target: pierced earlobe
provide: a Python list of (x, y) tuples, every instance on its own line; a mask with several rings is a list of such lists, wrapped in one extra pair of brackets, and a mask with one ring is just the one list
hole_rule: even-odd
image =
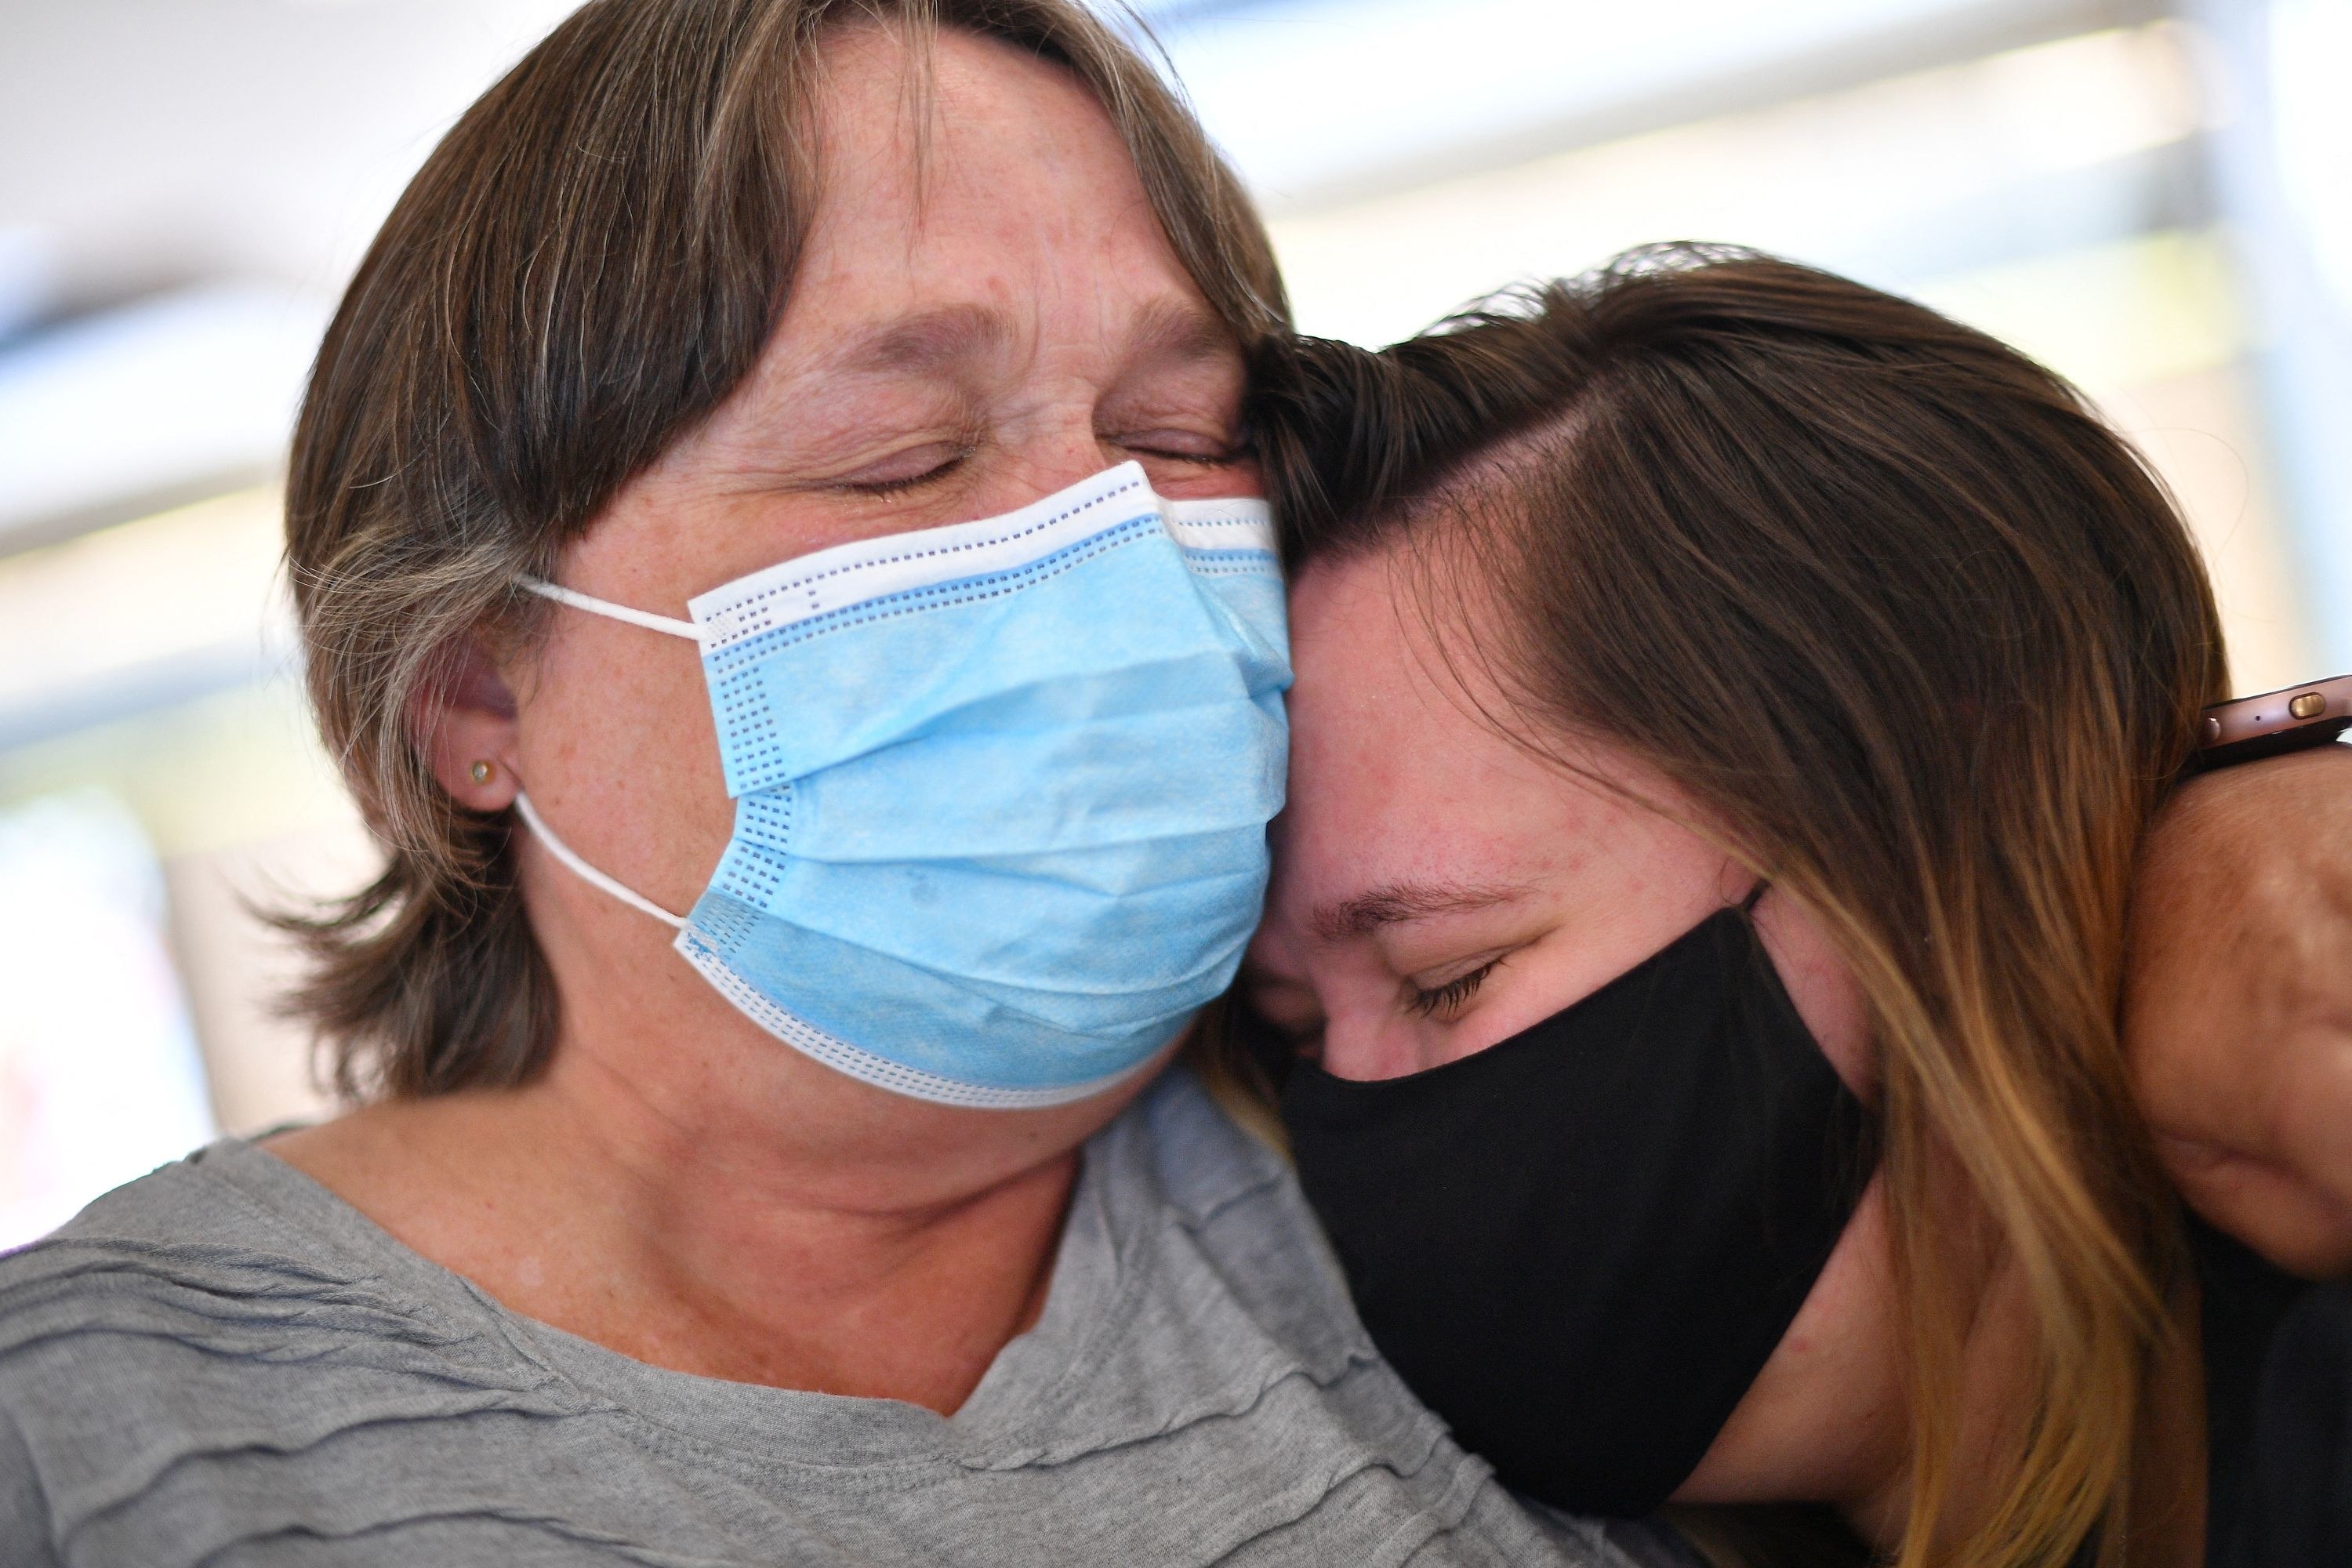
[(470, 764), (469, 775), (475, 784), (487, 784), (494, 775), (496, 772), (495, 764), (487, 760), (478, 760)]

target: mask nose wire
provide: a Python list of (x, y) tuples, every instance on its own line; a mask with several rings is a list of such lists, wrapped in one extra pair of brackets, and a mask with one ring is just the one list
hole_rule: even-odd
[(684, 929), (686, 918), (670, 912), (587, 862), (549, 828), (523, 793), (519, 791), (514, 800), (516, 809), (532, 833), (562, 864), (584, 881), (621, 901), (676, 929)]

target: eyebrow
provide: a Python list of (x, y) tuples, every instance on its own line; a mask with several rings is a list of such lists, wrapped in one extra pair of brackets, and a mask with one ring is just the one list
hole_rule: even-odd
[(1000, 312), (974, 305), (958, 305), (925, 311), (860, 332), (824, 357), (825, 369), (851, 373), (922, 374), (1002, 345), (1012, 337), (1012, 326)]
[[(824, 356), (825, 370), (856, 374), (921, 374), (1002, 346), (1013, 335), (1010, 321), (999, 312), (979, 305), (943, 306), (859, 332)], [(1233, 335), (1220, 317), (1181, 300), (1160, 300), (1143, 308), (1129, 336), (1129, 352), (1137, 357), (1158, 355), (1182, 361), (1204, 361), (1239, 355)]]
[(1318, 906), (1309, 920), (1316, 935), (1328, 942), (1360, 938), (1385, 927), (1442, 915), (1469, 912), (1516, 900), (1525, 895), (1526, 889), (1518, 887), (1430, 884), (1391, 884), (1343, 900)]
[(1239, 348), (1232, 330), (1216, 315), (1194, 303), (1179, 299), (1160, 299), (1141, 309), (1128, 347), (1136, 357), (1160, 355), (1180, 360), (1205, 360), (1239, 356)]

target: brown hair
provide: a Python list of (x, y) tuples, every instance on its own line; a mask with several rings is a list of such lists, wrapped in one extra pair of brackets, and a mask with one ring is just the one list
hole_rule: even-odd
[(460, 811), (434, 783), (413, 733), (413, 712), (467, 637), (487, 627), (519, 637), (535, 622), (516, 578), (542, 574), (628, 479), (733, 391), (753, 364), (782, 307), (813, 201), (804, 119), (813, 55), (825, 27), (864, 18), (902, 25), (919, 43), (938, 27), (963, 28), (1062, 65), (1096, 94), (1120, 132), (1175, 254), (1246, 351), (1286, 329), (1286, 306), (1266, 238), (1238, 183), (1150, 67), (1076, 0), (593, 0), (558, 27), (462, 117), (413, 179), (362, 264), (323, 342), (296, 430), (287, 501), (288, 559), (307, 651), (309, 691), (323, 734), (389, 859), (376, 882), (322, 918), (289, 918), (319, 963), (295, 1004), (333, 1045), (340, 1087), (409, 1096), (524, 1081), (543, 1063), (554, 1035), (555, 999), (512, 881), (506, 819)]
[[(2158, 479), (2063, 381), (1991, 339), (1916, 305), (1815, 270), (1733, 249), (1671, 246), (1633, 253), (1591, 276), (1510, 295), (1379, 355), (1310, 342), (1261, 391), (1263, 439), (1295, 563), (1407, 546), (1416, 560), (1475, 574), (1451, 602), (1503, 605), (1491, 624), (1453, 626), (1503, 687), (1517, 739), (1591, 736), (1646, 760), (1714, 817), (1706, 830), (1822, 918), (1867, 995), (1881, 1056), (1884, 1166), (1915, 1426), (1904, 1563), (2056, 1563), (2095, 1535), (2100, 1562), (2131, 1562), (2154, 1546), (2163, 1500), (2133, 1493), (2134, 1467), (2151, 1433), (2151, 1371), (2181, 1349), (2168, 1305), (2179, 1247), (2174, 1209), (2129, 1095), (2116, 1026), (2126, 886), (2140, 830), (2190, 751), (2199, 708), (2224, 691), (2221, 637), (2200, 557)], [(2032, 1323), (2030, 1407), (1959, 1474), (1961, 1359), (1981, 1279), (1948, 1222), (1958, 1194), (2021, 1284)], [(1465, 579), (1443, 570), (1421, 578), (1435, 593)]]

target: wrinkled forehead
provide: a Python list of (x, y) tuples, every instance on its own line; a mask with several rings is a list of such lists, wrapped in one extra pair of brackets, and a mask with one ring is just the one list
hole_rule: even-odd
[[(783, 317), (910, 316), (959, 309), (994, 319), (994, 330), (1082, 334), (1116, 329), (1138, 312), (1151, 311), (1160, 332), (1238, 355), (1234, 331), (1214, 312), (1169, 242), (1118, 128), (1090, 89), (1065, 67), (957, 28), (911, 34), (904, 25), (866, 21), (840, 24), (819, 46), (809, 107), (814, 199)], [(908, 356), (938, 352), (942, 332), (969, 331), (969, 319), (904, 333), (885, 348)]]

